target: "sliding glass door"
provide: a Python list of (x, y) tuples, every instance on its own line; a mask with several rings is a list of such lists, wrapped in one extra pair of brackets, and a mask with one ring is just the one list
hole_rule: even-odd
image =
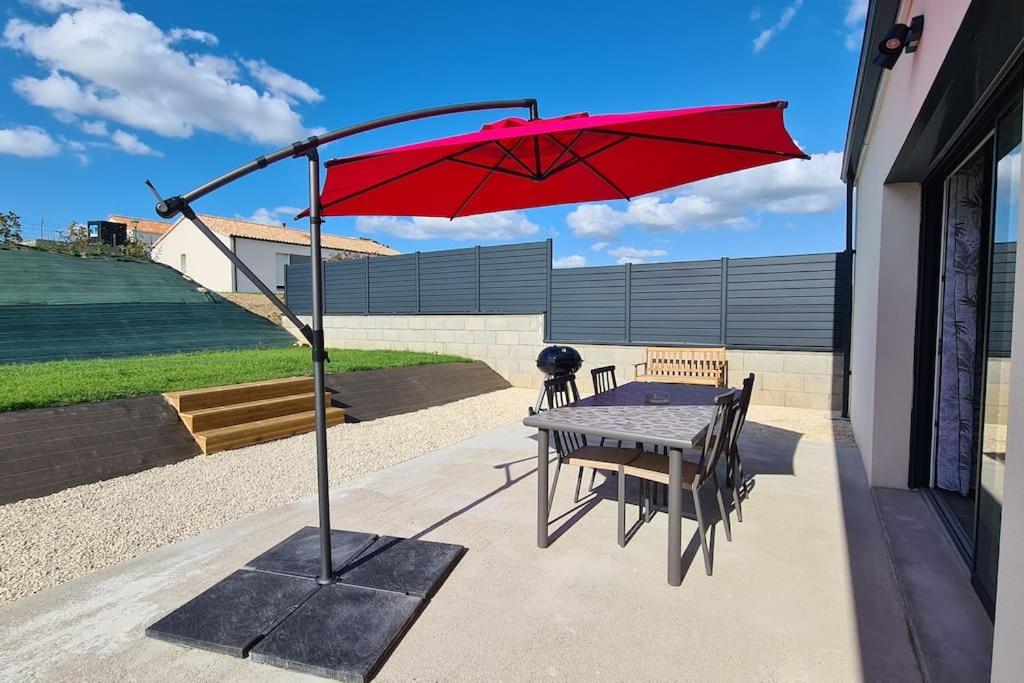
[(999, 122), (994, 143), (996, 151), (993, 224), (987, 299), (986, 338), (984, 349), (984, 384), (981, 398), (980, 445), (974, 563), (976, 579), (987, 596), (994, 601), (996, 590), (1006, 442), (1014, 283), (1020, 206), (1021, 148), (1021, 109), (1019, 105)]
[(1021, 106), (1019, 100), (1002, 115), (978, 145), (945, 178), (943, 185), (943, 211), (931, 471), (930, 484), (934, 499), (973, 572), (974, 583), (990, 611), (995, 599), (1002, 503), (1014, 280), (1020, 196), (1021, 150)]

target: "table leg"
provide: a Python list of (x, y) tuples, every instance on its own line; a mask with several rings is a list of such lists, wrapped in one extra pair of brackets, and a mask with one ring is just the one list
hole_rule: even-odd
[(538, 430), (537, 489), (537, 546), (544, 549), (549, 545), (548, 530), (549, 509), (548, 504), (548, 473), (549, 435), (548, 430)]
[(675, 449), (669, 449), (668, 522), (668, 584), (675, 586), (681, 585), (682, 579), (681, 550), (682, 504), (682, 483), (683, 455), (681, 450)]

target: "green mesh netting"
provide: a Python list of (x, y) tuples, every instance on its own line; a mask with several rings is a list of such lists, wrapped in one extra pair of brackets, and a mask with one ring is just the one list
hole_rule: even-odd
[(110, 258), (82, 258), (27, 249), (0, 249), (0, 364), (210, 350), (292, 346), (295, 340), (289, 333), (273, 323), (215, 295), (204, 293), (174, 270), (158, 264)]

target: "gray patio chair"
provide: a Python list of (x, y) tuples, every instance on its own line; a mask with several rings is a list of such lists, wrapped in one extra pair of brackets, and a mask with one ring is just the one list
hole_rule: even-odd
[[(579, 503), (583, 472), (585, 468), (618, 473), (620, 480), (620, 488), (623, 480), (622, 467), (640, 454), (639, 448), (627, 448), (588, 444), (586, 436), (578, 433), (554, 431), (552, 436), (558, 458), (548, 499), (548, 510), (552, 507), (560, 470), (563, 463), (579, 467), (573, 503)], [(545, 380), (544, 389), (549, 409), (558, 408), (579, 400), (574, 374)], [(618, 544), (624, 547), (624, 509), (618, 526)]]
[(755, 378), (754, 373), (750, 373), (744, 380), (737, 402), (737, 413), (734, 421), (730, 443), (731, 447), (726, 460), (726, 485), (732, 489), (734, 505), (736, 509), (738, 522), (742, 522), (742, 498), (748, 493), (738, 443), (738, 439), (744, 425), (752, 394)]
[(617, 388), (617, 384), (614, 365), (610, 365), (592, 369), (591, 372), (595, 394), (599, 394)]
[[(738, 407), (735, 391), (730, 391), (715, 398), (716, 409), (707, 431), (708, 436), (704, 439), (699, 461), (695, 463), (684, 460), (682, 483), (684, 489), (691, 491), (698, 524), (698, 531), (707, 574), (712, 575), (712, 565), (706, 537), (706, 528), (699, 493), (710, 481), (714, 486), (727, 540), (731, 541), (731, 528), (716, 470), (718, 462), (723, 453), (729, 453), (732, 428)], [(625, 475), (637, 477), (648, 482), (669, 484), (669, 458), (656, 453), (646, 452), (622, 468)], [(624, 516), (624, 487), (621, 482), (619, 499), (620, 517)]]

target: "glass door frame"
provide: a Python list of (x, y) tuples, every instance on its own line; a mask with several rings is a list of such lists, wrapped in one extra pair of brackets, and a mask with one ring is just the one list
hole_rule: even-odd
[[(947, 260), (949, 195), (948, 181), (979, 153), (984, 155), (983, 195), (987, 198), (982, 211), (982, 229), (978, 260), (978, 277), (981, 284), (978, 289), (976, 359), (981, 368), (977, 378), (976, 397), (983, 410), (986, 366), (978, 359), (983, 355), (987, 342), (987, 305), (991, 280), (990, 268), (992, 247), (991, 232), (995, 194), (995, 129), (988, 131), (974, 147), (964, 153), (943, 177), (934, 179), (937, 185), (941, 180), (941, 197), (942, 204), (937, 294), (934, 302), (936, 325), (934, 350), (935, 357), (934, 368), (931, 432), (929, 461), (929, 474), (926, 490), (929, 497), (951, 535), (958, 550), (973, 570), (975, 559), (974, 545), (977, 538), (979, 489), (976, 484), (971, 500), (971, 530), (965, 529), (945, 498), (935, 492), (936, 466), (936, 453), (939, 419), (939, 380), (942, 369), (942, 313), (944, 306), (946, 283), (945, 265)], [(980, 483), (981, 427), (979, 418), (978, 431), (973, 442), (975, 481)]]
[[(989, 203), (986, 221), (989, 226), (983, 257), (985, 269), (983, 287), (978, 293), (985, 298), (984, 307), (979, 301), (980, 342), (982, 351), (987, 348), (989, 320), (988, 300), (991, 286), (990, 266), (992, 245), (991, 228), (995, 198), (996, 146), (995, 132), (999, 122), (1024, 100), (1024, 59), (1018, 59), (986, 106), (977, 113), (967, 130), (934, 167), (922, 184), (919, 243), (916, 329), (908, 487), (925, 489), (925, 498), (934, 508), (971, 574), (971, 579), (980, 600), (990, 616), (994, 616), (994, 602), (976, 579), (974, 544), (977, 537), (978, 513), (977, 506), (978, 486), (973, 501), (973, 539), (959, 532), (959, 523), (954, 520), (945, 505), (936, 501), (938, 495), (932, 489), (938, 365), (937, 361), (944, 253), (945, 245), (946, 179), (971, 157), (981, 145), (991, 145), (989, 181), (986, 191)], [(983, 365), (980, 380), (981, 401), (984, 401), (987, 368)], [(982, 441), (980, 433), (976, 449), (978, 456), (976, 466), (980, 469)]]

